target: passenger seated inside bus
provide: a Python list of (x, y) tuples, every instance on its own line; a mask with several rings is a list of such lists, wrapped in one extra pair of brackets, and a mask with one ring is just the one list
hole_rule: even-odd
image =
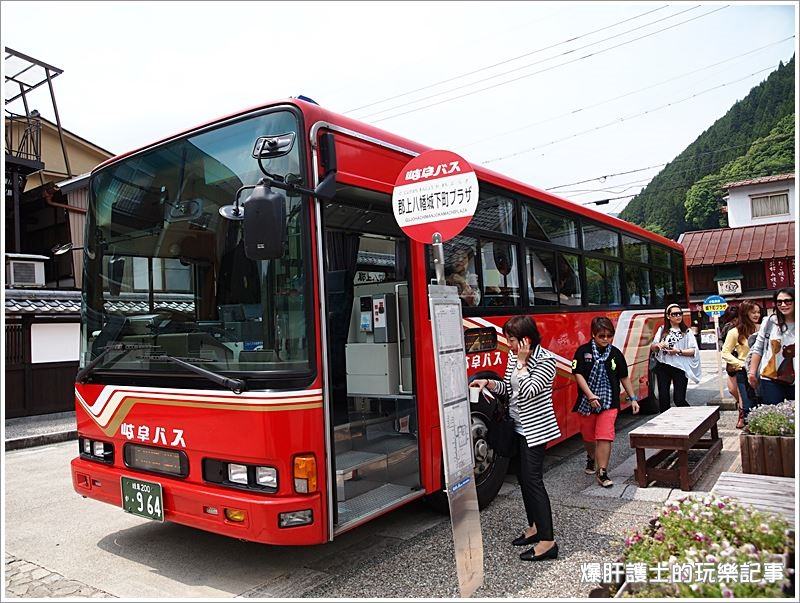
[(457, 287), (459, 296), (463, 305), (472, 307), (480, 304), (481, 295), (478, 286), (478, 281), (474, 265), (474, 251), (470, 248), (454, 251), (452, 255), (452, 263), (445, 266), (445, 276), (446, 284)]

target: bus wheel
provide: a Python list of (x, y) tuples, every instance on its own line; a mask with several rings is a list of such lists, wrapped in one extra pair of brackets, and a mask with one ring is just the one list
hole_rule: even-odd
[(480, 509), (485, 508), (496, 496), (503, 484), (509, 463), (509, 459), (496, 454), (487, 442), (488, 429), (487, 425), (489, 421), (486, 415), (477, 411), (471, 414), (473, 450), (475, 461), (475, 468), (474, 473), (478, 500)]
[[(474, 409), (471, 415), (473, 452), (475, 461), (474, 475), (479, 508), (482, 509), (489, 505), (498, 493), (504, 482), (510, 459), (496, 454), (489, 445), (486, 439), (488, 432), (488, 415), (492, 406), (482, 400), (478, 405), (474, 405)], [(425, 502), (435, 510), (445, 514), (449, 513), (449, 506), (446, 493), (442, 490), (425, 497)], [(444, 485), (444, 475), (441, 481)]]

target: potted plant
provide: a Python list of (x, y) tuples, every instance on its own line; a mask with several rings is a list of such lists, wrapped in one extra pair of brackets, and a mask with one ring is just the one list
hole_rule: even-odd
[(795, 409), (794, 402), (784, 402), (776, 405), (761, 405), (756, 407), (748, 414), (746, 427), (739, 437), (743, 473), (788, 477), (795, 477), (794, 459), (795, 433)]
[[(633, 532), (626, 539), (623, 557), (626, 569), (626, 581), (615, 590), (623, 597), (663, 598), (668, 597), (740, 597), (753, 598), (790, 596), (793, 591), (793, 575), (794, 535), (784, 518), (754, 510), (732, 499), (708, 494), (667, 502), (646, 530)], [(749, 581), (742, 579), (742, 567), (746, 567)], [(754, 574), (754, 567), (761, 568)]]

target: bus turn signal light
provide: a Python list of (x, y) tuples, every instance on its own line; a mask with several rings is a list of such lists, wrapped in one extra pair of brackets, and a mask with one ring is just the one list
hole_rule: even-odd
[(225, 511), (225, 516), (228, 521), (240, 523), (245, 522), (246, 518), (246, 511), (234, 509), (226, 508)]
[(298, 456), (294, 458), (294, 486), (296, 492), (305, 494), (317, 491), (317, 475), (316, 462), (313, 455), (305, 455), (303, 456)]

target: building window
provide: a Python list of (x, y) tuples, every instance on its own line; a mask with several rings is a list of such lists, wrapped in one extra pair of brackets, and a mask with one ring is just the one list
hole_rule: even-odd
[(771, 194), (751, 197), (752, 214), (752, 218), (760, 218), (773, 216), (788, 215), (789, 211), (788, 193), (782, 193), (778, 194)]

